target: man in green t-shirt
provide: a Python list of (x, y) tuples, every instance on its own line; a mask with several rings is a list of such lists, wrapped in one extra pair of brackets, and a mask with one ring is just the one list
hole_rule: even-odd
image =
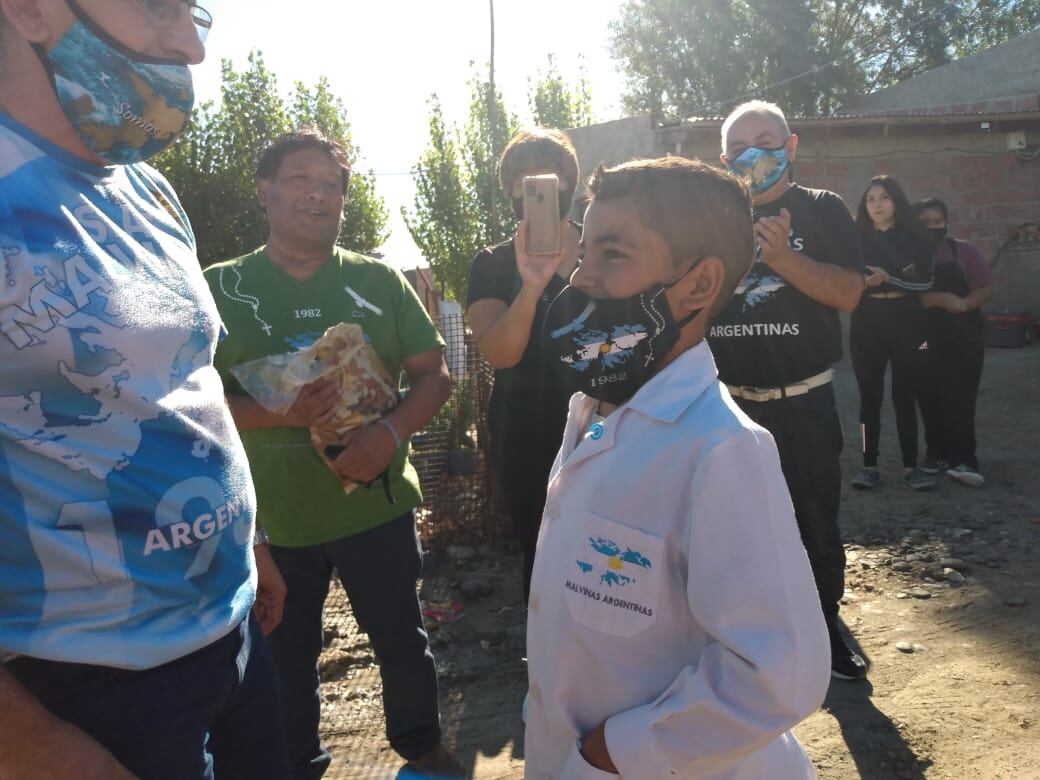
[[(443, 355), (444, 342), (404, 276), (387, 264), (337, 248), (350, 172), (348, 158), (340, 145), (313, 131), (300, 131), (279, 138), (263, 155), (257, 173), (258, 196), (271, 225), (267, 245), (249, 255), (210, 267), (205, 273), (228, 333), (216, 352), (215, 363), (225, 382), (228, 402), (246, 448), (257, 492), (258, 523), (270, 538), (271, 551), (288, 585), (283, 622), (270, 638), (279, 674), (282, 712), (295, 780), (321, 778), (332, 759), (319, 741), (318, 657), (323, 645), (322, 609), (333, 570), (340, 576), (360, 628), (368, 634), (381, 667), (388, 739), (418, 776), (461, 776), (463, 766), (441, 745), (436, 671), (415, 590), (422, 562), (413, 513), (421, 498), (417, 474), (407, 459), (409, 438), (429, 421), (449, 396), (450, 379)], [(309, 428), (330, 419), (339, 389), (324, 379), (307, 386), (285, 415), (270, 413), (248, 395), (230, 373), (233, 367), (252, 360), (307, 347), (334, 324), (357, 323), (396, 381), (407, 374), (410, 389), (400, 404), (382, 419), (349, 432), (341, 441), (345, 448), (329, 469), (311, 446)], [(345, 494), (343, 479), (361, 484)]]

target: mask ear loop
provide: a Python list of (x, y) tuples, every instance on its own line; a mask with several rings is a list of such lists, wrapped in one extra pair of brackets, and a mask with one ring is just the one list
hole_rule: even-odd
[[(700, 257), (692, 263), (688, 269), (677, 279), (670, 283), (664, 286), (664, 290), (670, 289), (681, 282), (684, 279), (703, 261), (704, 257)], [(685, 317), (680, 320), (676, 321), (676, 327), (681, 330), (684, 327), (703, 311), (703, 307), (694, 310)]]

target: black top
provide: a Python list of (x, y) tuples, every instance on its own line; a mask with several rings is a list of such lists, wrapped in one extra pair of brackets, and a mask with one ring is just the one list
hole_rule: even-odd
[(904, 291), (913, 292), (923, 292), (932, 289), (934, 262), (934, 245), (927, 235), (899, 227), (894, 227), (885, 231), (870, 231), (863, 234), (863, 256), (865, 265), (883, 268), (890, 275), (890, 281), (873, 288), (865, 289), (864, 294)]
[[(714, 319), (709, 330), (709, 341), (723, 382), (733, 385), (773, 387), (795, 383), (824, 371), (842, 356), (841, 324), (836, 310), (809, 297), (787, 282), (766, 263), (757, 259), (749, 274), (738, 286), (731, 301)], [(790, 243), (793, 249), (818, 262), (831, 264), (863, 272), (859, 232), (843, 200), (836, 193), (793, 185), (778, 200), (755, 208), (755, 217), (777, 216), (784, 207), (791, 213)]]
[[(571, 391), (562, 385), (557, 367), (558, 358), (544, 352), (548, 339), (543, 337), (543, 325), (548, 306), (568, 283), (554, 273), (538, 301), (528, 343), (519, 362), (511, 368), (496, 369), (494, 386), (489, 403), (488, 420), (491, 436), (491, 459), (496, 478), (503, 490), (509, 511), (529, 511), (540, 517), (549, 471), (562, 439)], [(522, 281), (516, 266), (515, 248), (511, 240), (483, 250), (475, 257), (471, 267), (467, 306), (484, 299), (497, 299), (511, 305), (522, 289)]]
[[(554, 365), (543, 353), (544, 342), (542, 326), (549, 303), (561, 292), (568, 282), (554, 273), (538, 301), (528, 343), (520, 360), (515, 366), (507, 369), (497, 369), (495, 373), (495, 388), (497, 392), (515, 394), (517, 402), (530, 404), (559, 397), (563, 394), (556, 386)], [(522, 281), (517, 267), (514, 243), (510, 240), (483, 250), (475, 257), (471, 266), (467, 307), (482, 299), (498, 299), (510, 306), (522, 290)]]
[[(959, 253), (957, 240), (945, 239), (954, 258), (954, 262), (939, 262), (934, 265), (933, 291), (949, 293), (963, 298), (969, 296), (972, 290), (971, 285), (963, 269), (957, 259)], [(930, 327), (936, 332), (959, 334), (967, 332), (975, 334), (981, 331), (984, 323), (982, 311), (977, 308), (961, 313), (953, 313), (938, 307), (926, 309)]]

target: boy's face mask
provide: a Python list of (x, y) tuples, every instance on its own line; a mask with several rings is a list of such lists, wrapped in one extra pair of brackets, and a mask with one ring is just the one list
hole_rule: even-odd
[(615, 405), (624, 404), (648, 381), (660, 360), (665, 357), (679, 340), (681, 328), (701, 312), (697, 309), (680, 321), (674, 320), (665, 292), (695, 268), (695, 263), (680, 279), (669, 284), (656, 284), (641, 293), (622, 299), (593, 299), (577, 287), (568, 286), (550, 303), (545, 322), (549, 360), (558, 361), (563, 381), (574, 391), (581, 391), (598, 400)]
[(86, 15), (74, 0), (65, 0), (77, 19), (49, 53), (38, 45), (34, 47), (51, 77), (54, 90), (62, 110), (89, 150), (108, 163), (126, 165), (146, 160), (167, 148), (179, 135), (195, 106), (192, 77), (187, 64), (140, 54), (123, 46)]
[(739, 177), (746, 178), (750, 183), (751, 192), (756, 195), (767, 191), (779, 181), (789, 166), (790, 161), (788, 155), (785, 141), (784, 145), (777, 149), (769, 149), (758, 147), (749, 147), (745, 149), (735, 158), (728, 161), (728, 167), (730, 171)]

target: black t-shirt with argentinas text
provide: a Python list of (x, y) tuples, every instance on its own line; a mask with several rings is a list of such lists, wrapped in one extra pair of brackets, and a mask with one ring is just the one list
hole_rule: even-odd
[[(723, 382), (731, 385), (773, 387), (795, 383), (824, 371), (842, 356), (842, 337), (838, 311), (809, 297), (787, 282), (766, 263), (757, 259), (748, 275), (738, 286), (731, 301), (712, 321), (708, 337)], [(778, 216), (784, 207), (791, 213), (790, 245), (794, 250), (818, 262), (836, 265), (862, 272), (863, 266), (860, 236), (844, 201), (836, 193), (793, 185), (778, 200), (755, 208), (755, 217)]]

